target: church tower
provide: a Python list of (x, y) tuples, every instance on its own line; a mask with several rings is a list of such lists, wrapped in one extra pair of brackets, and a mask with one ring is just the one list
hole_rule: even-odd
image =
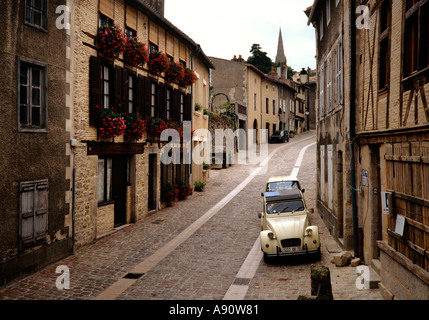
[(281, 66), (285, 66), (287, 65), (287, 61), (284, 49), (282, 34), (281, 28), (280, 28), (278, 44), (277, 53), (276, 57), (275, 64)]

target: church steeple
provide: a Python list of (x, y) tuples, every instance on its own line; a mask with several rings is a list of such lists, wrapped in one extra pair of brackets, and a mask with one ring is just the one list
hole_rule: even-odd
[(287, 65), (287, 61), (284, 49), (282, 34), (281, 28), (280, 28), (278, 44), (277, 53), (275, 63), (277, 65)]

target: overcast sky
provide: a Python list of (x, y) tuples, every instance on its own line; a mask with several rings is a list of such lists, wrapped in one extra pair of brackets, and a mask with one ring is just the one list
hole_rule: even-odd
[(234, 55), (242, 55), (245, 60), (251, 55), (250, 50), (252, 45), (257, 42), (274, 62), (276, 56), (279, 32), (281, 27), (283, 38), (284, 46), (288, 64), (296, 71), (300, 71), (302, 67), (308, 67), (315, 68), (315, 34), (313, 26), (307, 26), (307, 18), (303, 10), (312, 5), (313, 0), (265, 0), (261, 1), (253, 0), (165, 0), (165, 16), (168, 20), (201, 46), (206, 55), (227, 59), (232, 59)]

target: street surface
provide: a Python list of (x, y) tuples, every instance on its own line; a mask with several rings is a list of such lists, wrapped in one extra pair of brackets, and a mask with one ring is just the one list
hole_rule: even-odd
[[(298, 295), (311, 295), (310, 264), (320, 264), (330, 267), (334, 300), (381, 300), (378, 289), (358, 290), (355, 284), (357, 278), (356, 269), (349, 266), (340, 268), (331, 263), (332, 257), (340, 251), (324, 225), (316, 209), (316, 135), (313, 131), (298, 135), (288, 143), (268, 145), (271, 157), (267, 174), (249, 175), (258, 165), (237, 165), (221, 170), (212, 170), (206, 190), (201, 193), (195, 193), (186, 200), (178, 202), (138, 223), (127, 226), (87, 247), (78, 250), (76, 254), (6, 287), (0, 290), (0, 299), (36, 300), (92, 300), (96, 299), (137, 300), (296, 300)], [(261, 194), (268, 176), (289, 175), (294, 168), (300, 152), (307, 146), (298, 173), (308, 208), (315, 208), (315, 212), (310, 216), (311, 224), (319, 226), (322, 245), (322, 261), (314, 261), (306, 259), (289, 259), (267, 264), (263, 261), (261, 252), (257, 245), (261, 225), (256, 214), (262, 210)], [(56, 285), (57, 278), (56, 267), (66, 265), (70, 271), (70, 289), (59, 290)]]

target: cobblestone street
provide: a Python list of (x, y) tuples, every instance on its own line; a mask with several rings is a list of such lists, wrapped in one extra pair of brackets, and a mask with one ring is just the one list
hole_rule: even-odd
[[(172, 206), (154, 214), (143, 221), (125, 227), (91, 245), (80, 249), (73, 255), (21, 280), (15, 282), (0, 290), (0, 299), (39, 300), (91, 300), (100, 297), (125, 276), (138, 270), (144, 270), (141, 275), (112, 296), (118, 300), (222, 300), (235, 279), (259, 235), (260, 226), (257, 214), (262, 208), (261, 194), (268, 176), (290, 174), (301, 149), (315, 142), (315, 131), (310, 131), (295, 137), (289, 143), (269, 145), (269, 153), (277, 150), (270, 162), (268, 173), (254, 176), (242, 190), (220, 206), (215, 207), (249, 176), (250, 170), (257, 167), (249, 165), (234, 165), (228, 169), (211, 171), (207, 189), (201, 193), (196, 192), (185, 201), (176, 202)], [(348, 266), (340, 268), (331, 263), (333, 255), (339, 252), (339, 247), (335, 251), (335, 243), (316, 210), (316, 145), (312, 144), (306, 151), (298, 176), (305, 191), (307, 206), (315, 209), (310, 219), (312, 224), (319, 226), (322, 245), (322, 261), (281, 261), (267, 265), (262, 259), (253, 278), (250, 282), (244, 300), (296, 300), (299, 295), (310, 295), (310, 267), (312, 263), (328, 266), (331, 272), (331, 281), (335, 300), (381, 300), (378, 289), (360, 290), (356, 288), (356, 268)], [(70, 273), (70, 289), (58, 290), (56, 286), (57, 277), (56, 268), (61, 265), (69, 266)], [(208, 212), (213, 212), (205, 221), (199, 220)]]

